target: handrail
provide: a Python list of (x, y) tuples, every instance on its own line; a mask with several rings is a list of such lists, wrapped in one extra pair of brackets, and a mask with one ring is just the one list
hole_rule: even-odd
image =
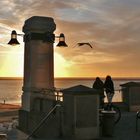
[(33, 130), (31, 133), (26, 139), (29, 140), (33, 135), (41, 126), (44, 122), (45, 121), (46, 121), (56, 108), (62, 106), (60, 104), (56, 104), (50, 111), (46, 116), (45, 114), (45, 116)]
[[(43, 93), (41, 94), (49, 97), (54, 97), (56, 101), (62, 101), (63, 100), (63, 96), (62, 91), (61, 93), (62, 88), (58, 88), (50, 89), (46, 88), (43, 88), (39, 89), (33, 90), (34, 93), (39, 93), (39, 94)], [(53, 93), (53, 94), (52, 95), (52, 93)]]

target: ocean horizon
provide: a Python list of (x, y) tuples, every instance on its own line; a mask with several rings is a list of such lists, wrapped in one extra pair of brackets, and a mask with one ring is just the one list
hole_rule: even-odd
[[(0, 103), (3, 103), (5, 99), (6, 103), (17, 104), (21, 104), (21, 99), (23, 83), (23, 78), (21, 77), (0, 77)], [(92, 87), (94, 81), (96, 77), (56, 77), (54, 80), (54, 84), (56, 88), (62, 89), (67, 88), (78, 85), (83, 85), (88, 87)], [(112, 80), (113, 78), (115, 89), (115, 95), (113, 99), (114, 102), (121, 102), (122, 100), (122, 96), (121, 89), (120, 85), (129, 82), (140, 82), (140, 78), (136, 78), (132, 77), (130, 78), (126, 77), (124, 78), (120, 77), (114, 78), (113, 76)], [(104, 81), (106, 79), (104, 78), (100, 78)], [(106, 102), (106, 99), (105, 100)]]
[[(54, 79), (94, 79), (97, 77), (54, 77)], [(130, 80), (128, 79), (135, 80), (140, 80), (140, 77), (111, 77), (115, 80)], [(20, 80), (24, 79), (24, 77), (0, 77), (0, 80)], [(102, 77), (98, 76), (102, 79), (105, 79), (107, 77)]]

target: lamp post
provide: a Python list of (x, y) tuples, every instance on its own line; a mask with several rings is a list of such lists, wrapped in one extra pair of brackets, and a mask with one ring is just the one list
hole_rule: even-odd
[[(54, 32), (56, 28), (56, 24), (54, 22), (53, 18), (48, 17), (44, 17), (34, 16), (25, 21), (25, 23), (23, 27), (23, 31), (25, 34), (23, 35), (25, 44), (24, 53), (24, 75), (23, 84), (22, 105), (22, 110), (26, 111), (30, 111), (32, 109), (34, 97), (34, 92), (41, 89), (54, 89), (54, 63), (53, 56), (54, 54), (53, 45), (55, 38), (59, 38), (59, 43), (56, 45), (59, 47), (67, 47), (67, 45), (65, 42), (65, 37), (63, 33), (60, 34), (60, 36), (56, 36), (52, 33)], [(17, 40), (17, 35), (21, 35), (22, 34), (17, 34), (15, 30), (13, 30), (11, 34), (11, 39), (8, 43), (8, 44), (13, 45), (20, 44)]]
[[(8, 44), (13, 45), (17, 45), (20, 43), (16, 40), (18, 35), (23, 36), (25, 44), (24, 47), (24, 70), (23, 87), (22, 89), (23, 91), (21, 99), (21, 108), (19, 111), (19, 129), (27, 133), (28, 133), (33, 129), (33, 125), (35, 127), (40, 119), (40, 114), (42, 110), (41, 108), (49, 108), (44, 112), (48, 113), (47, 111), (53, 107), (55, 99), (54, 92), (52, 92), (53, 96), (50, 96), (54, 98), (48, 99), (50, 98), (44, 94), (42, 95), (40, 91), (44, 90), (45, 89), (50, 89), (54, 90), (54, 53), (53, 44), (55, 40), (55, 38), (59, 38), (59, 41), (57, 45), (59, 47), (67, 47), (67, 44), (65, 42), (65, 37), (63, 33), (60, 34), (60, 36), (56, 36), (52, 33), (54, 32), (56, 28), (56, 24), (54, 22), (53, 18), (49, 17), (47, 17), (33, 16), (25, 21), (23, 28), (24, 35), (22, 34), (17, 34), (15, 30), (12, 31), (11, 35), (11, 39), (8, 43)], [(59, 136), (59, 130), (55, 130), (55, 134), (56, 132)], [(46, 131), (41, 134), (46, 135)], [(38, 113), (38, 108), (40, 109)], [(45, 101), (44, 103), (44, 99), (45, 97)], [(39, 131), (43, 131), (42, 129)], [(47, 127), (46, 125), (45, 130)], [(38, 101), (39, 98), (39, 103)], [(48, 100), (50, 101), (49, 103)]]
[[(40, 39), (45, 41), (47, 38), (47, 41), (49, 37), (51, 41), (55, 39), (53, 38), (59, 38), (59, 41), (58, 44), (55, 46), (60, 47), (68, 47), (66, 43), (65, 42), (65, 37), (63, 33), (60, 34), (60, 36), (54, 36), (53, 34), (51, 35), (50, 33), (50, 35), (47, 33), (41, 34), (37, 33), (39, 34), (35, 33), (33, 34), (37, 37), (33, 39)], [(24, 36), (24, 34), (17, 34), (17, 33), (14, 29), (11, 33), (11, 38), (9, 42), (7, 43), (10, 45), (14, 46), (15, 45), (19, 45), (20, 44), (17, 39), (17, 36)], [(44, 34), (44, 38), (43, 36)]]
[(17, 34), (15, 30), (13, 30), (11, 34), (11, 40), (7, 43), (10, 45), (16, 45), (20, 44), (17, 39)]

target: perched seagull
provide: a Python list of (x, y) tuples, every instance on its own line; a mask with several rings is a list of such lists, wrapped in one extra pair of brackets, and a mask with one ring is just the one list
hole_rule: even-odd
[(78, 47), (79, 46), (87, 45), (91, 47), (89, 48), (93, 48), (91, 44), (86, 42), (81, 42), (83, 43), (77, 43)]

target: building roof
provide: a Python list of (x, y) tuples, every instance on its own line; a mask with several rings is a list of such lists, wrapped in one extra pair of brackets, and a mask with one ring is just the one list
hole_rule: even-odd
[(68, 94), (66, 93), (70, 94), (68, 93), (73, 94), (85, 94), (83, 93), (87, 94), (90, 93), (88, 94), (93, 93), (91, 94), (96, 93), (100, 93), (98, 91), (92, 88), (82, 85), (76, 85), (78, 86), (74, 86), (66, 89), (61, 90), (61, 92), (65, 94), (65, 93)]
[(123, 84), (122, 84), (119, 86), (126, 87), (139, 87), (140, 86), (140, 82), (128, 82)]

